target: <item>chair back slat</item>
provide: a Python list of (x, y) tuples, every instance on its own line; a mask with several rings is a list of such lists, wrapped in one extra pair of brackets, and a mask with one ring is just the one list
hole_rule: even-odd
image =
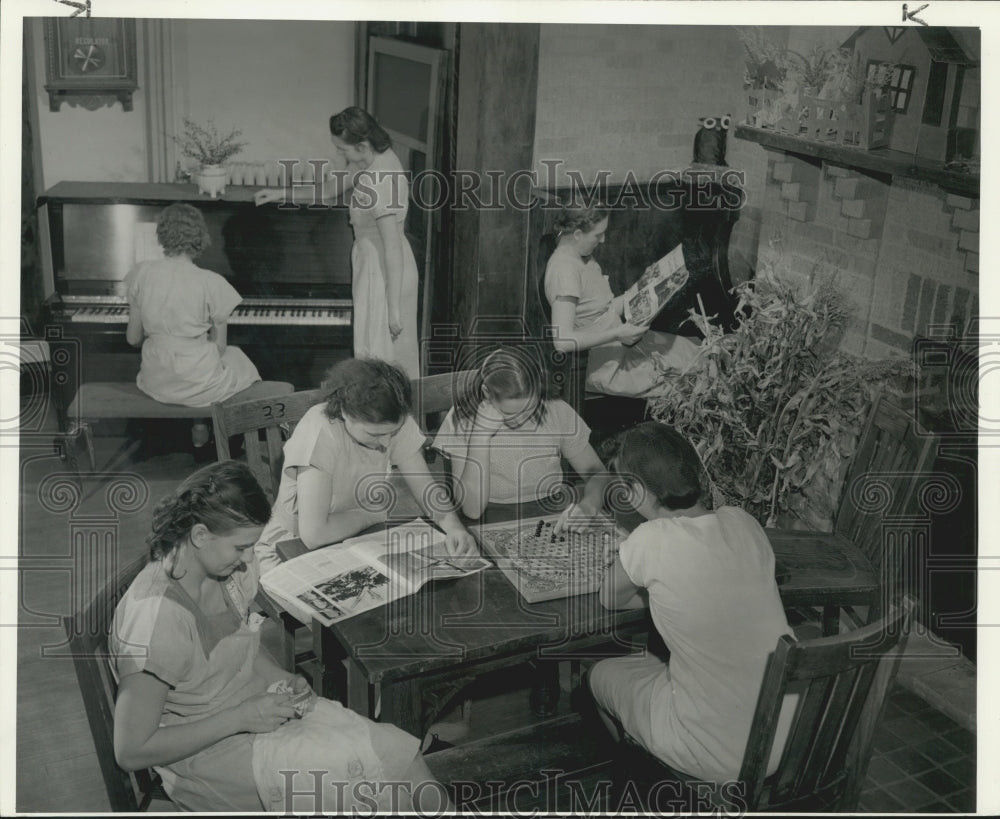
[(812, 728), (818, 724), (825, 712), (828, 694), (826, 680), (820, 684), (807, 684), (801, 692), (796, 717), (788, 737), (774, 788), (777, 793), (789, 792), (799, 787), (804, 770), (809, 757), (812, 743)]
[(223, 402), (212, 405), (212, 413), (217, 452), (220, 461), (231, 458), (229, 437), (242, 435), (245, 456), (248, 465), (269, 498), (274, 501), (280, 481), (282, 445), (297, 423), (311, 407), (322, 402), (327, 394), (323, 390), (317, 389), (234, 403)]
[(917, 483), (915, 476), (930, 470), (937, 440), (931, 435), (918, 436), (913, 429), (913, 421), (908, 414), (885, 397), (879, 397), (868, 417), (847, 474), (834, 528), (835, 532), (853, 541), (877, 569), (881, 565), (882, 519), (905, 515), (912, 509)]
[(114, 711), (117, 688), (110, 667), (108, 637), (115, 609), (120, 599), (146, 563), (146, 557), (140, 557), (124, 567), (104, 586), (87, 606), (75, 615), (64, 617), (63, 621), (99, 763), (112, 810), (134, 812), (145, 808), (157, 781), (147, 770), (130, 774), (117, 766), (114, 754)]
[(425, 433), (433, 431), (440, 423), (440, 416), (447, 412), (454, 404), (455, 396), (467, 387), (475, 375), (475, 370), (461, 370), (452, 372), (433, 375), (411, 380), (411, 390), (414, 416)]
[[(889, 615), (872, 624), (848, 633), (795, 643), (789, 637), (782, 638), (768, 662), (740, 776), (746, 786), (745, 801), (749, 810), (794, 811), (812, 809), (855, 810), (872, 750), (874, 731), (909, 632), (914, 604), (908, 598)], [(777, 773), (766, 779), (766, 769), (776, 732), (781, 703), (789, 691), (799, 692), (800, 698)]]
[(283, 446), (285, 438), (285, 427), (279, 426), (273, 426), (264, 430), (266, 454), (269, 470), (269, 481), (275, 488), (275, 496), (279, 485), (283, 464)]
[(266, 460), (266, 449), (262, 445), (256, 429), (244, 433), (244, 440), (243, 444), (246, 461), (254, 476), (272, 502), (276, 495), (277, 487), (272, 478), (271, 464)]
[(850, 726), (855, 725), (862, 698), (859, 694), (865, 682), (863, 675), (864, 667), (859, 667), (827, 679), (825, 709), (810, 739), (808, 752), (797, 785), (800, 792), (814, 792), (820, 790), (826, 780), (838, 775), (844, 770), (850, 738)]

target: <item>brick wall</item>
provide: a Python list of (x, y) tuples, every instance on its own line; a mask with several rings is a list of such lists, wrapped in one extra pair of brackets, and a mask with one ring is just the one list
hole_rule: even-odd
[(854, 306), (841, 345), (845, 350), (871, 358), (907, 356), (915, 336), (942, 335), (942, 328), (950, 325), (956, 334), (963, 334), (978, 311), (978, 264), (979, 200), (951, 195), (934, 185), (898, 177), (882, 176), (778, 151), (766, 150), (767, 167), (763, 190), (760, 247), (772, 249), (778, 275), (804, 282), (817, 275), (833, 275)]
[[(534, 166), (544, 184), (543, 159), (562, 159), (566, 168), (578, 170), (589, 180), (601, 169), (613, 171), (613, 181), (622, 182), (630, 169), (639, 181), (648, 181), (657, 170), (688, 168), (692, 159), (694, 138), (700, 117), (733, 114), (735, 123), (744, 107), (742, 81), (744, 68), (743, 51), (735, 29), (729, 26), (541, 25)], [(728, 136), (727, 165), (748, 171), (748, 177), (756, 176), (763, 164), (758, 151), (733, 137), (734, 123)], [(564, 174), (553, 181), (559, 185), (568, 184)]]

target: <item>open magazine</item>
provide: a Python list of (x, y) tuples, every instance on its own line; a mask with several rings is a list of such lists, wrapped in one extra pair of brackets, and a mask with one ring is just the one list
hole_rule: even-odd
[(689, 275), (684, 260), (682, 245), (678, 244), (665, 256), (647, 268), (642, 275), (625, 293), (624, 306), (624, 317), (627, 322), (638, 325), (648, 323), (663, 309), (686, 283)]
[(443, 534), (419, 518), (407, 524), (370, 535), (357, 537), (292, 558), (261, 577), (261, 585), (285, 609), (304, 622), (309, 622), (314, 618), (327, 626), (415, 592), (431, 579), (463, 576), (481, 570), (491, 564), (479, 556), (456, 558), (447, 555)]

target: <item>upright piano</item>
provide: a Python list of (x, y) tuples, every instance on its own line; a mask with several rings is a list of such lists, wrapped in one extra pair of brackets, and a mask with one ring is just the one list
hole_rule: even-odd
[(71, 381), (135, 379), (141, 355), (125, 341), (128, 308), (122, 280), (139, 260), (156, 255), (155, 220), (159, 210), (175, 202), (188, 202), (203, 211), (212, 243), (194, 262), (226, 277), (244, 299), (229, 319), (228, 342), (244, 349), (265, 379), (292, 381), (298, 390), (316, 387), (327, 367), (352, 353), (351, 251), (352, 237), (346, 205), (285, 207), (274, 203), (258, 207), (253, 202), (254, 187), (229, 187), (221, 199), (199, 195), (195, 184), (167, 184), (60, 182), (39, 198), (40, 213), (48, 225), (51, 274), (46, 283), (45, 319), (51, 344), (61, 345), (73, 360)]

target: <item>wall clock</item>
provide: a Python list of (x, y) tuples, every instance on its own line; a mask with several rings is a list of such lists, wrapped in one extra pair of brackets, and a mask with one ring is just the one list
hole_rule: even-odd
[(132, 111), (132, 95), (137, 87), (136, 26), (134, 18), (45, 18), (45, 29), (47, 81), (45, 88), (49, 95), (50, 110), (58, 111), (63, 101), (93, 110), (120, 100), (124, 111)]

